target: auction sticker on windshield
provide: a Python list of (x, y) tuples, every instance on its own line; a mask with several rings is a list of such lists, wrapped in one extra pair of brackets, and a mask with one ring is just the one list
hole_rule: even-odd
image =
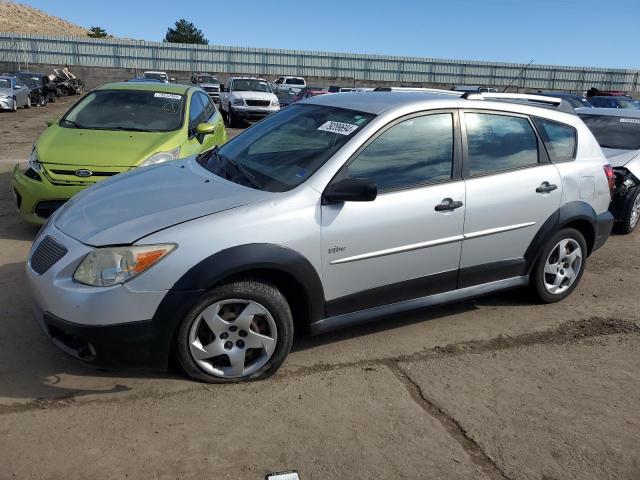
[(175, 100), (179, 100), (183, 97), (180, 95), (165, 93), (156, 92), (154, 95), (155, 98), (162, 98)]
[(356, 125), (332, 121), (327, 121), (316, 130), (321, 131), (325, 131), (339, 134), (347, 136), (349, 135), (359, 127)]

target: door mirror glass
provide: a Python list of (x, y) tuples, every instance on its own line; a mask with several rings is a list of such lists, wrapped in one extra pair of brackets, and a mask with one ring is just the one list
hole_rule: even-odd
[(55, 119), (49, 119), (45, 121), (45, 122), (47, 126), (48, 127), (52, 126), (52, 125), (57, 122), (56, 121)]
[(353, 201), (364, 202), (376, 200), (378, 190), (376, 184), (371, 180), (360, 178), (346, 178), (331, 184), (327, 187), (323, 195), (324, 203), (337, 203), (349, 201)]

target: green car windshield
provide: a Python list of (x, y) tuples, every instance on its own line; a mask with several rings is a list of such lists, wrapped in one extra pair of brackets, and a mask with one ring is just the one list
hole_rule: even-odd
[(313, 105), (294, 104), (266, 118), (219, 148), (206, 153), (199, 157), (200, 164), (215, 174), (235, 182), (246, 184), (259, 189), (274, 192), (287, 191), (299, 185), (305, 181), (374, 118), (372, 114), (334, 107)]
[(180, 128), (183, 124), (185, 96), (177, 94), (138, 90), (97, 90), (88, 94), (70, 110), (61, 120), (59, 126), (67, 128), (160, 132), (174, 131)]

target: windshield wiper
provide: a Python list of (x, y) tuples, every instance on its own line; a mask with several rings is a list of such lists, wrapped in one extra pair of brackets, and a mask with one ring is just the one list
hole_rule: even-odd
[(239, 164), (233, 160), (221, 155), (218, 150), (218, 145), (211, 150), (211, 155), (215, 156), (222, 170), (227, 174), (225, 179), (231, 180), (227, 166), (227, 165), (231, 165), (250, 185), (258, 189), (261, 189), (261, 185), (253, 175), (243, 166)]
[(147, 132), (153, 132), (153, 130), (146, 129), (134, 127), (112, 126), (93, 126), (91, 127), (84, 127), (86, 128), (98, 130), (122, 131)]

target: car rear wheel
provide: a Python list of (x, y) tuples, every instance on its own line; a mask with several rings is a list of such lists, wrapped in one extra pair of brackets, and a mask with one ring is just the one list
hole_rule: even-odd
[(178, 360), (187, 375), (196, 380), (214, 383), (238, 382), (264, 379), (276, 372), (289, 353), (293, 337), (293, 319), (286, 299), (278, 289), (270, 284), (254, 280), (242, 280), (220, 286), (206, 293), (185, 317), (178, 330), (175, 341), (175, 349)]
[(30, 95), (28, 95), (26, 101), (24, 108), (27, 109), (31, 108), (31, 99)]
[(227, 113), (228, 126), (231, 128), (236, 128), (238, 125), (238, 121), (236, 117), (233, 113), (231, 106), (229, 106), (229, 110)]
[(588, 251), (584, 237), (578, 230), (568, 228), (558, 232), (547, 241), (537, 262), (531, 274), (531, 286), (539, 299), (546, 303), (554, 303), (562, 300), (569, 296), (580, 282), (586, 263)]
[(616, 232), (622, 234), (629, 234), (633, 232), (640, 222), (640, 187), (636, 187), (628, 193), (625, 202), (625, 206), (623, 212), (623, 218), (619, 219), (619, 222), (616, 222)]

